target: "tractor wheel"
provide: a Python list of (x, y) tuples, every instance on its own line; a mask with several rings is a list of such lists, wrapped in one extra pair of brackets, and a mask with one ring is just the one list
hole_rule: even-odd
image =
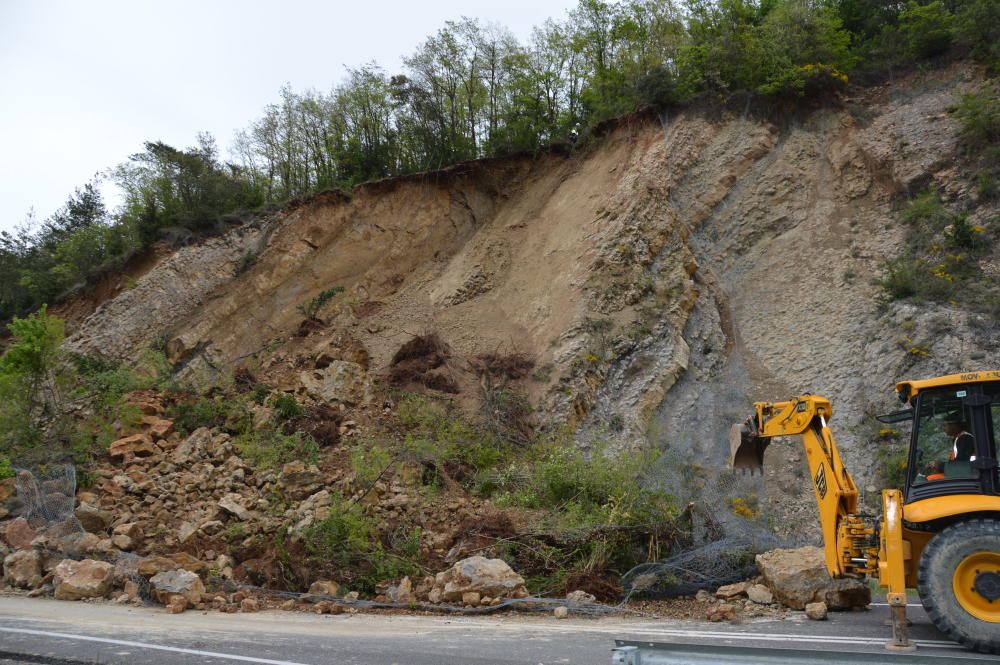
[(932, 538), (923, 552), (918, 569), (918, 590), (923, 606), (937, 628), (952, 639), (973, 650), (983, 653), (1000, 654), (1000, 521), (992, 519), (971, 519), (946, 528)]

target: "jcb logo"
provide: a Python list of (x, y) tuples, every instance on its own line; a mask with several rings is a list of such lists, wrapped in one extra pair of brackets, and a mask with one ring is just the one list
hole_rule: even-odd
[(821, 464), (814, 480), (818, 495), (819, 495), (820, 499), (824, 499), (827, 492), (827, 482), (825, 476), (825, 466)]

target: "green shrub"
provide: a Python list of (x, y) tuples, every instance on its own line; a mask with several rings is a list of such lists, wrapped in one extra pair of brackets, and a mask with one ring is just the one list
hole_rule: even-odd
[(941, 54), (949, 48), (953, 39), (953, 17), (939, 0), (922, 5), (911, 0), (900, 14), (900, 30), (912, 55), (925, 58)]
[(996, 92), (988, 84), (974, 92), (965, 94), (953, 109), (961, 125), (959, 136), (967, 147), (974, 150), (981, 150), (990, 145), (1000, 142), (1000, 101)]
[(236, 444), (242, 456), (260, 468), (274, 468), (295, 460), (302, 460), (312, 464), (316, 461), (319, 450), (319, 444), (308, 434), (298, 431), (291, 434), (286, 434), (270, 428), (249, 430), (237, 437)]
[(271, 406), (277, 416), (283, 420), (290, 420), (304, 415), (306, 410), (298, 403), (294, 396), (286, 393), (281, 393), (274, 398), (271, 402)]
[(4, 454), (0, 454), (0, 479), (10, 478), (15, 476), (15, 472), (12, 463), (8, 456)]
[(173, 406), (169, 412), (174, 421), (175, 428), (183, 434), (189, 434), (197, 429), (204, 427), (210, 428), (224, 428), (230, 420), (237, 408), (232, 401), (221, 398), (200, 397), (195, 402), (182, 402)]
[(354, 446), (351, 451), (351, 466), (357, 481), (365, 485), (369, 485), (375, 482), (378, 477), (392, 462), (394, 458), (385, 448), (370, 440), (365, 440)]
[(320, 294), (301, 305), (296, 309), (308, 319), (315, 319), (320, 311), (334, 296), (345, 291), (344, 287), (338, 286), (322, 291)]

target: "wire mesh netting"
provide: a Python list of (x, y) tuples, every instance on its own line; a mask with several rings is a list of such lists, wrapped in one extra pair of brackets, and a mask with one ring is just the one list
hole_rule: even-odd
[(74, 534), (82, 534), (84, 530), (74, 513), (76, 489), (76, 472), (73, 464), (53, 464), (31, 469), (25, 468), (15, 468), (17, 494), (20, 504), (20, 516), (24, 518), (36, 533), (45, 533), (50, 541), (66, 539)]

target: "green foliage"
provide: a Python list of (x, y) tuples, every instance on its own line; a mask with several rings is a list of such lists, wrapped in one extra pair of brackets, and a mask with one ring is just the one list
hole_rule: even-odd
[(953, 17), (939, 0), (925, 4), (919, 4), (911, 0), (900, 14), (900, 31), (912, 55), (923, 58), (936, 56), (946, 51), (951, 45), (953, 38)]
[(170, 408), (169, 413), (174, 421), (174, 427), (183, 434), (188, 434), (202, 427), (224, 429), (237, 434), (251, 429), (251, 417), (244, 405), (235, 400), (229, 399), (225, 396), (201, 397), (192, 402), (179, 402)]
[(965, 145), (971, 150), (982, 150), (991, 145), (1000, 143), (1000, 99), (994, 89), (987, 85), (974, 92), (965, 94), (953, 111), (961, 123), (960, 137)]
[(381, 473), (385, 471), (393, 461), (394, 457), (386, 448), (371, 440), (365, 440), (351, 448), (351, 468), (355, 475), (356, 481), (364, 485), (370, 485), (376, 481)]
[(315, 319), (321, 309), (335, 296), (345, 290), (343, 286), (338, 286), (325, 290), (296, 309), (308, 319)]
[(279, 393), (271, 402), (271, 407), (276, 415), (282, 420), (289, 420), (303, 416), (305, 412), (304, 408), (300, 405), (293, 395), (285, 393)]
[(40, 310), (24, 319), (16, 318), (7, 326), (17, 340), (0, 359), (0, 375), (12, 376), (17, 375), (22, 376), (33, 382), (41, 381), (53, 368), (64, 334), (64, 323), (56, 317), (47, 315), (47, 309), (43, 306)]
[(0, 480), (13, 477), (16, 475), (12, 465), (11, 461), (7, 455), (0, 453)]
[(906, 250), (902, 255), (885, 261), (883, 275), (877, 282), (890, 299), (911, 299), (961, 302), (974, 309), (979, 309), (994, 301), (989, 292), (992, 286), (989, 280), (983, 280), (978, 258), (989, 245), (989, 229), (983, 226), (969, 224), (967, 214), (953, 212), (944, 205), (935, 191), (928, 191), (915, 198), (901, 215), (908, 226)]
[(420, 533), (419, 527), (405, 532), (401, 538), (388, 549), (381, 541), (374, 522), (366, 515), (360, 505), (349, 502), (338, 494), (334, 494), (327, 516), (307, 529), (303, 536), (303, 542), (307, 553), (324, 568), (357, 575), (352, 584), (358, 591), (371, 593), (379, 581), (417, 574), (421, 570), (413, 561), (419, 553)]
[(298, 431), (288, 434), (266, 427), (247, 431), (237, 437), (236, 444), (242, 456), (260, 468), (275, 468), (295, 460), (302, 460), (308, 463), (316, 462), (319, 450), (319, 444), (306, 433)]

